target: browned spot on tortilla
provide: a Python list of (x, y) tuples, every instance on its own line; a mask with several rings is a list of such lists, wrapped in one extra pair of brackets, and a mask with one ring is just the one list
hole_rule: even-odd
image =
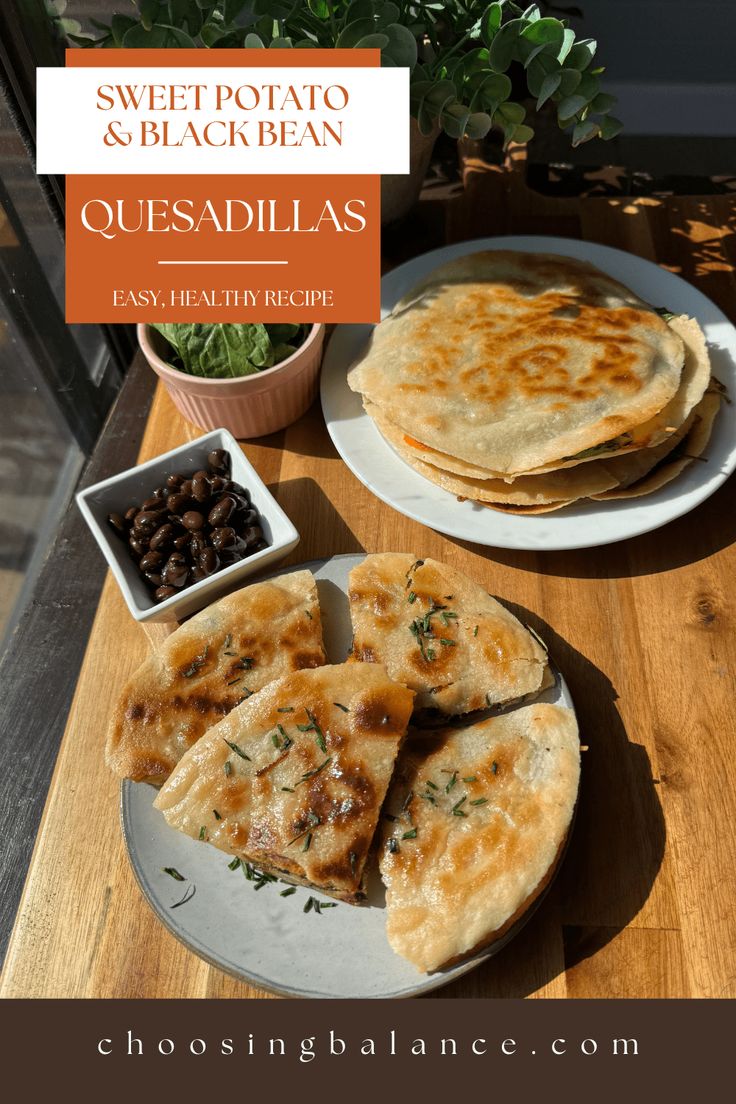
[(127, 720), (134, 721), (141, 720), (144, 716), (146, 711), (144, 705), (140, 703), (130, 704), (125, 715)]

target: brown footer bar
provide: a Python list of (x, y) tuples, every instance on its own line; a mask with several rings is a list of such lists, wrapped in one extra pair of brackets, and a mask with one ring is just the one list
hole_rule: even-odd
[(7, 1086), (22, 1085), (25, 1098), (37, 1101), (42, 1091), (84, 1085), (83, 1099), (147, 1099), (163, 1088), (167, 1099), (200, 1100), (214, 1104), (236, 1091), (241, 1099), (267, 1097), (281, 1101), (288, 1090), (298, 1094), (296, 1100), (399, 1100), (403, 1102), (468, 1099), (530, 1101), (541, 1093), (570, 1100), (633, 1102), (661, 1098), (669, 1102), (703, 1097), (704, 1082), (726, 1084), (732, 1062), (731, 1045), (736, 1007), (732, 1001), (543, 1001), (440, 999), (408, 1002), (306, 1001), (109, 1001), (15, 1000), (1, 1003), (3, 1067)]

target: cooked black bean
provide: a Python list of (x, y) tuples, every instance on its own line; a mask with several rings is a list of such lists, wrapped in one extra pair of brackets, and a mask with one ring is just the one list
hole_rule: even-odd
[(229, 495), (224, 495), (216, 504), (208, 514), (208, 523), (214, 528), (218, 528), (226, 525), (231, 515), (236, 510), (236, 503), (233, 497)]
[(185, 528), (189, 530), (199, 530), (203, 528), (205, 520), (202, 514), (198, 511), (188, 511), (182, 515), (181, 520)]
[(220, 565), (219, 558), (215, 549), (211, 547), (206, 547), (200, 554), (198, 558), (198, 566), (206, 575), (210, 575), (217, 571)]
[(139, 564), (140, 569), (144, 572), (152, 571), (159, 567), (163, 561), (163, 556), (159, 551), (151, 550), (142, 557)]
[(154, 598), (158, 601), (162, 601), (177, 593), (176, 588), (168, 585), (164, 585), (157, 588), (154, 593)]
[(163, 548), (174, 539), (175, 532), (171, 523), (165, 523), (155, 530), (150, 539), (150, 546), (152, 550), (156, 551)]
[(209, 466), (217, 472), (227, 472), (229, 469), (229, 455), (225, 449), (215, 449), (208, 454), (207, 461)]
[(210, 488), (209, 479), (206, 472), (199, 472), (192, 478), (192, 493), (195, 500), (199, 503), (205, 502), (210, 496)]
[(122, 536), (126, 535), (127, 527), (123, 517), (117, 513), (112, 513), (108, 515), (107, 520), (111, 527)]
[(230, 457), (226, 450), (215, 449), (207, 457), (209, 471), (200, 468), (192, 476), (172, 472), (139, 506), (131, 505), (122, 516), (114, 512), (108, 515), (108, 525), (128, 543), (130, 553), (156, 601), (163, 601), (188, 585), (197, 582), (267, 546), (263, 536), (258, 510), (252, 505), (248, 490), (230, 478)]

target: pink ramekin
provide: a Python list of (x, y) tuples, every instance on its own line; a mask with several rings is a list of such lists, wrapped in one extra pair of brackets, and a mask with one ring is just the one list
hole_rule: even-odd
[(325, 331), (325, 324), (314, 324), (304, 343), (296, 352), (276, 366), (248, 376), (229, 379), (209, 379), (178, 371), (166, 363), (156, 351), (164, 352), (167, 344), (164, 338), (146, 324), (140, 322), (136, 328), (139, 344), (150, 366), (162, 381), (174, 404), (184, 417), (203, 430), (225, 427), (237, 438), (260, 437), (280, 430), (297, 420), (308, 408), (316, 397)]

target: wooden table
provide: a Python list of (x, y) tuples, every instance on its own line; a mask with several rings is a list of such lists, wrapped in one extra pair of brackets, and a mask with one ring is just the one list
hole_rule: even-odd
[[(579, 813), (568, 858), (548, 899), (518, 939), (489, 963), (441, 992), (445, 996), (636, 997), (736, 997), (736, 736), (734, 723), (736, 524), (734, 479), (689, 516), (649, 535), (600, 549), (544, 554), (500, 551), (454, 542), (411, 521), (379, 502), (354, 478), (333, 449), (317, 405), (284, 433), (244, 445), (244, 450), (302, 534), (290, 563), (341, 553), (401, 549), (450, 561), (499, 595), (524, 608), (548, 642), (576, 700), (586, 751)], [(266, 995), (222, 974), (184, 949), (157, 921), (134, 882), (123, 847), (118, 817), (118, 785), (102, 764), (106, 722), (123, 681), (145, 657), (148, 645), (109, 576), (101, 596), (8, 953), (0, 995), (7, 997), (255, 997)], [(402, 235), (387, 235), (383, 253), (391, 263), (440, 243), (503, 232), (559, 233), (614, 245), (655, 261), (690, 281), (735, 316), (736, 202), (727, 196), (553, 200), (526, 191), (518, 167), (507, 172), (467, 160), (464, 193), (453, 198), (432, 190)], [(144, 460), (198, 435), (157, 392), (139, 456)]]

